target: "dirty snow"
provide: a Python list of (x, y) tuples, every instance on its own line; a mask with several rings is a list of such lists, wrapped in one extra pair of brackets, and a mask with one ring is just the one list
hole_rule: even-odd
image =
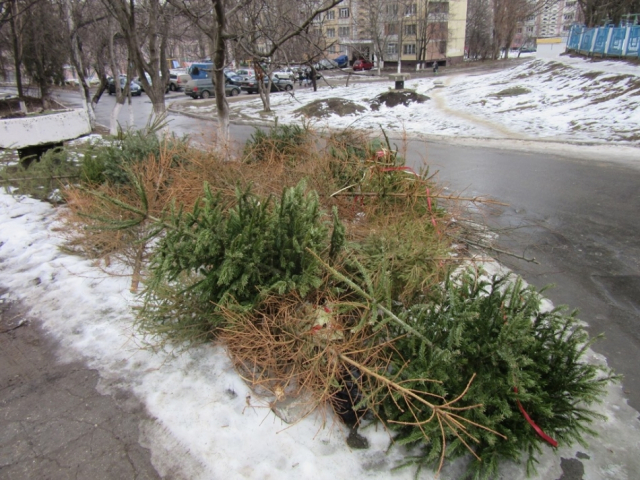
[[(449, 136), (532, 139), (605, 143), (613, 141), (640, 145), (640, 80), (638, 67), (614, 62), (594, 62), (572, 58), (560, 57), (554, 60), (532, 60), (514, 68), (480, 75), (465, 74), (409, 80), (405, 82), (405, 87), (432, 98), (431, 103), (370, 110), (370, 103), (378, 95), (393, 88), (392, 81), (361, 83), (332, 88), (324, 87), (315, 92), (310, 89), (298, 89), (294, 96), (284, 93), (271, 95), (272, 108), (280, 122), (300, 122), (303, 118), (298, 111), (302, 105), (315, 100), (331, 98), (345, 98), (367, 109), (367, 113), (341, 117), (336, 114), (317, 122), (310, 120), (319, 127), (376, 129), (383, 128), (387, 131)], [(255, 116), (263, 107), (259, 99), (231, 104), (231, 112), (241, 118)], [(444, 87), (438, 87), (434, 82), (443, 82)], [(507, 94), (509, 89), (515, 92), (511, 95)]]

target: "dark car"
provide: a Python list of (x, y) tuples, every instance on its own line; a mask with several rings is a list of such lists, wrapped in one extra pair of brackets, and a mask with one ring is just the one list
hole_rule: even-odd
[(360, 59), (355, 61), (353, 65), (353, 70), (355, 71), (359, 71), (370, 70), (374, 67), (373, 63), (367, 60), (363, 59)]
[[(293, 90), (294, 86), (292, 81), (288, 79), (273, 78), (272, 81), (270, 92), (290, 91)], [(243, 90), (250, 94), (258, 92), (258, 85), (256, 77), (251, 77), (246, 80), (242, 82), (242, 90)], [(267, 88), (268, 77), (264, 79), (265, 89)]]
[[(207, 78), (192, 79), (184, 86), (184, 93), (189, 96), (195, 99), (200, 98), (206, 99), (215, 96), (214, 83), (213, 85), (212, 79), (207, 77)], [(228, 96), (238, 96), (241, 92), (241, 88), (228, 82), (225, 85), (225, 94)]]
[(224, 74), (226, 78), (226, 83), (229, 84), (236, 86), (241, 87), (243, 78), (235, 72), (233, 71), (225, 71)]
[[(138, 84), (134, 81), (130, 81), (130, 91), (132, 96), (139, 96), (142, 94), (142, 90)], [(110, 96), (116, 93), (115, 83), (113, 79), (114, 78), (110, 78), (108, 82), (108, 92)], [(121, 88), (123, 91), (125, 87), (126, 77), (120, 77), (119, 79)]]
[(334, 59), (334, 60), (339, 68), (343, 68), (348, 67), (349, 63), (348, 56), (346, 55), (342, 55), (338, 57)]

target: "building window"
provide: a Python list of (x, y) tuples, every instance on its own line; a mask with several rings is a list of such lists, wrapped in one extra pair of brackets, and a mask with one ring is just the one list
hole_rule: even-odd
[(411, 24), (409, 25), (405, 25), (405, 32), (404, 30), (405, 35), (416, 35), (416, 24)]
[(330, 38), (336, 37), (335, 36), (335, 29), (333, 28), (328, 28), (326, 31), (326, 36)]
[(338, 32), (339, 37), (349, 37), (350, 35), (350, 27), (339, 27)]
[(397, 35), (397, 24), (393, 23), (391, 24), (385, 24), (385, 34), (388, 35)]
[(438, 13), (442, 13), (446, 14), (449, 13), (449, 3), (443, 2), (430, 2), (428, 5), (428, 12), (431, 13), (437, 14)]
[(387, 15), (392, 17), (396, 17), (398, 13), (398, 6), (399, 5), (395, 4), (388, 5), (390, 4), (386, 5), (386, 9)]
[(334, 20), (335, 18), (335, 12), (334, 10), (330, 10), (326, 12), (325, 20)]
[(405, 16), (413, 16), (417, 14), (417, 4), (415, 3), (408, 5), (405, 8)]
[(415, 44), (404, 44), (403, 47), (403, 54), (407, 55), (414, 54), (415, 54)]
[(349, 8), (340, 8), (339, 11), (339, 18), (349, 18), (350, 14)]
[(335, 46), (336, 45), (331, 45), (330, 47), (329, 45), (328, 51), (329, 53), (334, 54), (336, 49)]
[(573, 20), (574, 16), (574, 14), (572, 13), (568, 14), (565, 14), (564, 16), (564, 20)]
[(447, 42), (446, 40), (439, 42), (439, 53), (442, 55), (446, 55), (447, 49)]
[(574, 7), (576, 5), (576, 1), (568, 1), (565, 3), (565, 7), (568, 8)]
[(390, 55), (395, 55), (398, 53), (397, 44), (393, 43), (389, 43), (388, 45), (387, 43), (387, 54)]
[(516, 32), (517, 34), (521, 34), (523, 30), (522, 28), (518, 28)]
[(527, 28), (527, 32), (532, 32), (534, 31), (534, 27), (530, 26), (528, 27)]

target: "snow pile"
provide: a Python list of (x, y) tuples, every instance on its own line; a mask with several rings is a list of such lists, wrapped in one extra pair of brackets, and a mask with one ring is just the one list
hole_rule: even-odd
[[(511, 130), (530, 137), (630, 142), (640, 143), (640, 76), (620, 72), (626, 68), (616, 69), (617, 65), (594, 63), (572, 63), (582, 68), (575, 68), (560, 62), (536, 60), (516, 68), (479, 77), (473, 83), (466, 79), (455, 79), (447, 93), (447, 103), (450, 108), (463, 111), (491, 122), (508, 125)], [(592, 69), (586, 70), (588, 64)]]
[[(313, 126), (339, 129), (349, 127), (412, 134), (512, 139), (590, 142), (618, 142), (634, 145), (640, 144), (640, 81), (637, 68), (622, 62), (594, 62), (580, 58), (560, 57), (553, 60), (532, 60), (514, 68), (479, 75), (465, 74), (407, 80), (404, 86), (432, 99), (428, 102), (390, 108), (383, 106), (376, 111), (371, 109), (371, 103), (379, 95), (393, 89), (393, 81), (386, 79), (368, 83), (352, 83), (348, 86), (331, 87), (323, 86), (315, 93), (310, 89), (297, 89), (294, 95), (285, 92), (271, 94), (271, 108), (280, 123), (301, 122), (306, 119), (299, 113), (299, 108), (315, 100), (344, 99), (364, 108), (366, 112), (349, 115), (334, 114), (322, 120), (310, 120)], [(231, 103), (232, 118), (249, 121), (268, 118), (261, 114), (263, 107), (259, 97), (249, 100)], [(188, 111), (215, 116), (211, 106), (192, 107)], [(436, 80), (443, 82), (444, 88), (437, 88)]]

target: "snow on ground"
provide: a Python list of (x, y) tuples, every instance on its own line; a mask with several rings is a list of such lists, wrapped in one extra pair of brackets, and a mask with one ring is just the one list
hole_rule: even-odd
[[(365, 82), (351, 82), (349, 86), (328, 87), (321, 81), (319, 91), (299, 87), (294, 94), (277, 93), (270, 96), (272, 109), (279, 122), (302, 122), (305, 118), (299, 109), (311, 101), (339, 98), (364, 108), (365, 112), (342, 116), (335, 113), (320, 119), (305, 119), (318, 127), (344, 128), (351, 127), (373, 130), (384, 128), (387, 132), (454, 137), (462, 137), (607, 143), (615, 142), (640, 147), (640, 67), (622, 62), (600, 61), (562, 56), (554, 59), (532, 59), (516, 67), (484, 74), (454, 73), (446, 76), (411, 79), (405, 82), (405, 87), (430, 97), (428, 102), (390, 108), (383, 106), (377, 111), (371, 110), (371, 102), (379, 95), (392, 89), (394, 84), (388, 79)], [(232, 117), (248, 120), (261, 119), (262, 102), (257, 98), (230, 104)], [(213, 116), (216, 108), (210, 103), (200, 107), (191, 103), (185, 111)], [(444, 87), (438, 87), (435, 82), (443, 82)], [(179, 101), (173, 108), (180, 109)]]
[[(348, 431), (329, 415), (314, 414), (291, 426), (286, 425), (267, 408), (268, 401), (255, 395), (235, 372), (222, 347), (209, 345), (183, 350), (176, 346), (159, 350), (150, 348), (150, 340), (133, 330), (131, 307), (136, 300), (128, 290), (129, 278), (109, 275), (86, 259), (61, 253), (60, 224), (56, 222), (56, 210), (47, 203), (0, 193), (0, 287), (8, 289), (9, 300), (19, 300), (32, 307), (30, 315), (58, 340), (61, 360), (83, 360), (101, 375), (99, 388), (104, 394), (127, 388), (136, 395), (154, 420), (142, 425), (142, 443), (151, 449), (153, 464), (159, 472), (180, 479), (328, 479), (413, 479), (413, 469), (391, 470), (401, 459), (401, 450), (395, 447), (386, 453), (390, 438), (381, 427), (360, 429), (371, 446), (368, 450), (351, 450), (345, 442)], [(601, 436), (591, 441), (591, 448), (566, 447), (554, 452), (546, 447), (535, 479), (555, 479), (562, 475), (560, 458), (574, 458), (579, 450), (589, 456), (580, 455), (587, 480), (634, 478), (634, 472), (640, 471), (640, 429), (636, 411), (627, 405), (618, 386), (611, 386), (601, 411), (607, 420), (595, 426)], [(527, 479), (523, 465), (505, 464), (501, 478)], [(461, 461), (447, 466), (439, 478), (460, 479)], [(589, 351), (589, 361), (604, 362), (604, 358)], [(419, 478), (434, 479), (434, 472), (424, 471)]]

